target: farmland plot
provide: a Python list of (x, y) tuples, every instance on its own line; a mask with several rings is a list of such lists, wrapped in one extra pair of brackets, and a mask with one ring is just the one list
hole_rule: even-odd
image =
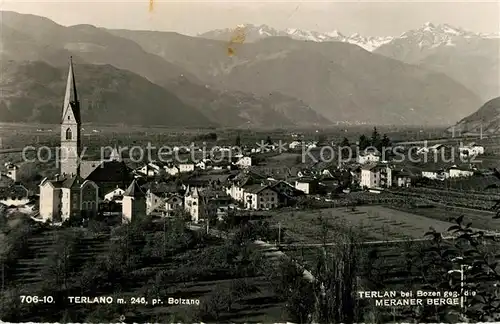
[(446, 232), (452, 223), (433, 219), (396, 210), (381, 206), (364, 206), (356, 208), (354, 212), (346, 208), (335, 208), (319, 210), (297, 211), (286, 213), (281, 213), (273, 217), (273, 222), (280, 222), (285, 234), (295, 242), (308, 243), (321, 243), (321, 225), (317, 218), (320, 216), (328, 221), (329, 225), (328, 242), (335, 242), (335, 236), (344, 228), (353, 226), (361, 231), (364, 241), (390, 240), (413, 239), (423, 238), (424, 235), (431, 227), (440, 232)]

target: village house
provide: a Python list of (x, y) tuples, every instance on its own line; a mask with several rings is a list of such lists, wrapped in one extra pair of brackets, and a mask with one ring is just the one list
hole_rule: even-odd
[(392, 172), (391, 168), (386, 165), (377, 163), (373, 163), (365, 165), (361, 168), (361, 178), (360, 183), (361, 187), (364, 187), (369, 189), (376, 188), (386, 188), (392, 186)]
[(380, 154), (377, 152), (367, 152), (365, 153), (360, 153), (357, 157), (357, 163), (362, 164), (375, 163), (380, 161)]
[(163, 168), (163, 164), (158, 162), (150, 162), (148, 163), (136, 170), (139, 173), (146, 176), (151, 177), (159, 175)]
[(196, 163), (195, 168), (202, 170), (206, 170), (212, 168), (212, 164), (210, 159), (204, 159)]
[(178, 167), (173, 163), (168, 163), (164, 165), (164, 169), (167, 175), (174, 176), (180, 173), (179, 167)]
[(235, 165), (239, 166), (241, 168), (247, 168), (251, 166), (252, 166), (252, 161), (251, 157), (245, 156), (246, 157), (241, 157), (236, 163), (235, 161)]
[(197, 223), (202, 220), (207, 220), (217, 218), (217, 211), (220, 207), (229, 206), (231, 202), (231, 198), (224, 192), (220, 190), (214, 190), (209, 188), (201, 189), (196, 188), (192, 189), (188, 187), (186, 190), (184, 197), (184, 209), (191, 217), (192, 222)]
[(243, 197), (244, 205), (246, 209), (257, 210), (263, 210), (277, 208), (279, 202), (278, 197), (278, 193), (271, 187), (267, 185), (261, 184), (254, 184), (244, 188)]
[(470, 169), (471, 168), (463, 167), (453, 166), (448, 169), (449, 178), (469, 177), (473, 176), (474, 174), (474, 170)]
[(18, 177), (18, 173), (19, 167), (16, 165), (12, 163), (6, 163), (5, 165), (6, 171), (5, 176), (6, 176), (11, 179), (15, 182), (17, 182), (19, 181)]
[(58, 175), (55, 180), (43, 179), (40, 184), (40, 202), (39, 211), (41, 219), (45, 221), (49, 220), (59, 222), (64, 221), (75, 216), (85, 216), (90, 217), (97, 214), (99, 198), (98, 197), (98, 187), (93, 181), (84, 180), (77, 175), (69, 178), (63, 178)]
[(182, 196), (179, 194), (168, 194), (166, 199), (165, 200), (165, 216), (170, 217), (172, 217), (175, 212), (183, 209), (184, 200)]
[(317, 179), (313, 178), (309, 178), (303, 177), (304, 178), (297, 179), (295, 182), (295, 188), (304, 192), (305, 194), (312, 195), (317, 193), (319, 185), (319, 181)]
[(444, 180), (450, 177), (449, 172), (443, 169), (426, 169), (421, 172), (423, 178), (426, 178), (434, 180)]
[(162, 215), (166, 213), (166, 203), (167, 199), (170, 195), (175, 194), (179, 192), (178, 187), (176, 184), (164, 182), (150, 182), (140, 187), (146, 194), (146, 215)]
[(195, 169), (195, 163), (191, 162), (182, 162), (178, 164), (179, 171), (180, 173), (184, 173), (193, 172)]
[(125, 190), (118, 187), (115, 188), (104, 195), (104, 200), (109, 202), (110, 201), (115, 201), (119, 203), (121, 203), (122, 198), (125, 191)]
[(459, 147), (459, 150), (461, 157), (472, 157), (484, 154), (484, 148), (485, 147), (476, 145), (473, 143), (470, 144), (463, 147)]
[(289, 149), (294, 150), (300, 148), (304, 144), (300, 141), (294, 141), (289, 144)]
[(244, 201), (244, 193), (245, 189), (253, 185), (259, 185), (263, 183), (267, 178), (260, 174), (250, 170), (244, 170), (228, 180), (228, 185), (226, 189), (227, 194), (232, 198), (237, 201), (242, 202)]
[(411, 187), (414, 177), (411, 173), (405, 170), (395, 170), (391, 173), (393, 173), (393, 184), (398, 187)]
[(299, 197), (304, 196), (304, 192), (295, 188), (295, 187), (285, 181), (269, 180), (268, 179), (267, 183), (273, 190), (277, 192), (278, 196), (278, 207), (281, 207), (294, 205)]

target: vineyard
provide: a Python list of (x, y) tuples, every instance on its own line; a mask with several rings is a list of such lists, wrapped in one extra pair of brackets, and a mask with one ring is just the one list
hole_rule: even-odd
[(453, 178), (447, 179), (443, 181), (427, 179), (421, 183), (424, 187), (427, 187), (431, 189), (441, 189), (449, 191), (466, 192), (470, 193), (483, 194), (498, 194), (500, 191), (500, 179), (493, 175), (486, 175), (482, 176), (476, 175), (471, 177), (465, 178)]
[(414, 201), (430, 202), (443, 205), (475, 209), (486, 211), (493, 211), (493, 208), (500, 198), (499, 196), (490, 194), (469, 193), (464, 192), (440, 190), (425, 188), (412, 187), (408, 188), (389, 189), (388, 192), (409, 202)]

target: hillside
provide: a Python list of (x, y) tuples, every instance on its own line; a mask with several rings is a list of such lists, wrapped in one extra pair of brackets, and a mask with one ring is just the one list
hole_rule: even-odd
[(189, 82), (186, 78), (181, 77), (169, 83), (168, 88), (172, 91), (182, 100), (188, 104), (198, 108), (209, 120), (222, 126), (244, 127), (274, 127), (297, 126), (314, 126), (312, 125), (326, 126), (332, 122), (317, 113), (304, 103), (292, 97), (283, 95), (279, 93), (271, 93), (266, 97), (261, 97), (238, 91), (223, 91), (212, 89), (208, 86), (185, 86)]
[[(173, 33), (140, 31), (112, 30), (113, 34), (135, 41), (145, 50), (184, 68), (204, 82), (218, 89), (251, 93), (264, 97), (276, 92), (299, 99), (319, 113), (332, 121), (341, 121), (386, 124), (407, 124), (448, 125), (469, 114), (481, 104), (481, 100), (473, 93), (447, 76), (368, 52), (355, 45), (341, 42), (309, 42), (293, 40), (288, 37), (271, 37), (252, 43), (238, 44), (185, 36)], [(234, 55), (228, 56), (228, 45), (234, 51)]]
[[(214, 125), (207, 118), (194, 108), (185, 104), (172, 94), (163, 88), (134, 73), (116, 68), (110, 65), (100, 65), (76, 64), (75, 71), (77, 86), (81, 100), (82, 117), (85, 122), (116, 124), (177, 126), (181, 125), (194, 126)], [(30, 62), (2, 61), (0, 84), (2, 91), (2, 97), (0, 101), (0, 119), (4, 122), (24, 122), (59, 123), (67, 75), (67, 67), (55, 68), (43, 62)]]
[[(2, 59), (23, 61), (33, 57), (37, 60), (44, 61), (52, 65), (67, 66), (67, 58), (61, 59), (62, 55), (73, 54), (75, 63), (102, 64), (111, 64), (120, 69), (125, 69), (140, 75), (159, 85), (163, 85), (173, 78), (183, 75), (190, 78), (193, 82), (197, 81), (195, 77), (190, 75), (184, 69), (172, 64), (153, 54), (145, 52), (139, 45), (134, 42), (111, 34), (103, 30), (90, 25), (79, 25), (68, 27), (57, 24), (50, 19), (34, 15), (21, 14), (13, 12), (1, 11), (2, 23)], [(19, 39), (18, 35), (25, 35), (25, 39)], [(30, 52), (37, 54), (26, 54)]]
[(477, 133), (481, 131), (485, 134), (500, 134), (500, 96), (487, 102), (478, 110), (469, 116), (461, 120), (454, 126), (449, 129), (449, 132), (453, 130), (455, 134), (460, 133), (465, 133), (469, 132), (473, 133)]
[(374, 53), (382, 55), (448, 75), (476, 93), (485, 101), (500, 95), (500, 74), (499, 61), (500, 37), (493, 35), (484, 35), (468, 31), (445, 24), (437, 25), (428, 23), (419, 29), (409, 31), (376, 49)]

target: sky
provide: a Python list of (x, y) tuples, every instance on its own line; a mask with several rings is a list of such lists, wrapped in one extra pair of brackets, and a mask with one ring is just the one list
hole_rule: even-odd
[(218, 28), (233, 28), (240, 24), (251, 23), (256, 25), (265, 24), (278, 29), (293, 28), (323, 32), (337, 30), (345, 34), (358, 33), (365, 36), (397, 36), (406, 31), (419, 28), (426, 22), (431, 22), (436, 24), (445, 23), (477, 32), (490, 33), (500, 32), (500, 0), (488, 1), (429, 1), (425, 2), (407, 1), (375, 1), (371, 0), (359, 1), (354, 0), (342, 1), (272, 1), (268, 0), (250, 1), (195, 1), (185, 0), (177, 1), (153, 0), (152, 11), (150, 11), (150, 0), (110, 0), (106, 1), (90, 0), (82, 1), (74, 0), (58, 1), (36, 0), (27, 1), (21, 0), (0, 0), (0, 9), (45, 16), (62, 25), (91, 24), (100, 27), (145, 30), (172, 31), (188, 35), (194, 35)]

